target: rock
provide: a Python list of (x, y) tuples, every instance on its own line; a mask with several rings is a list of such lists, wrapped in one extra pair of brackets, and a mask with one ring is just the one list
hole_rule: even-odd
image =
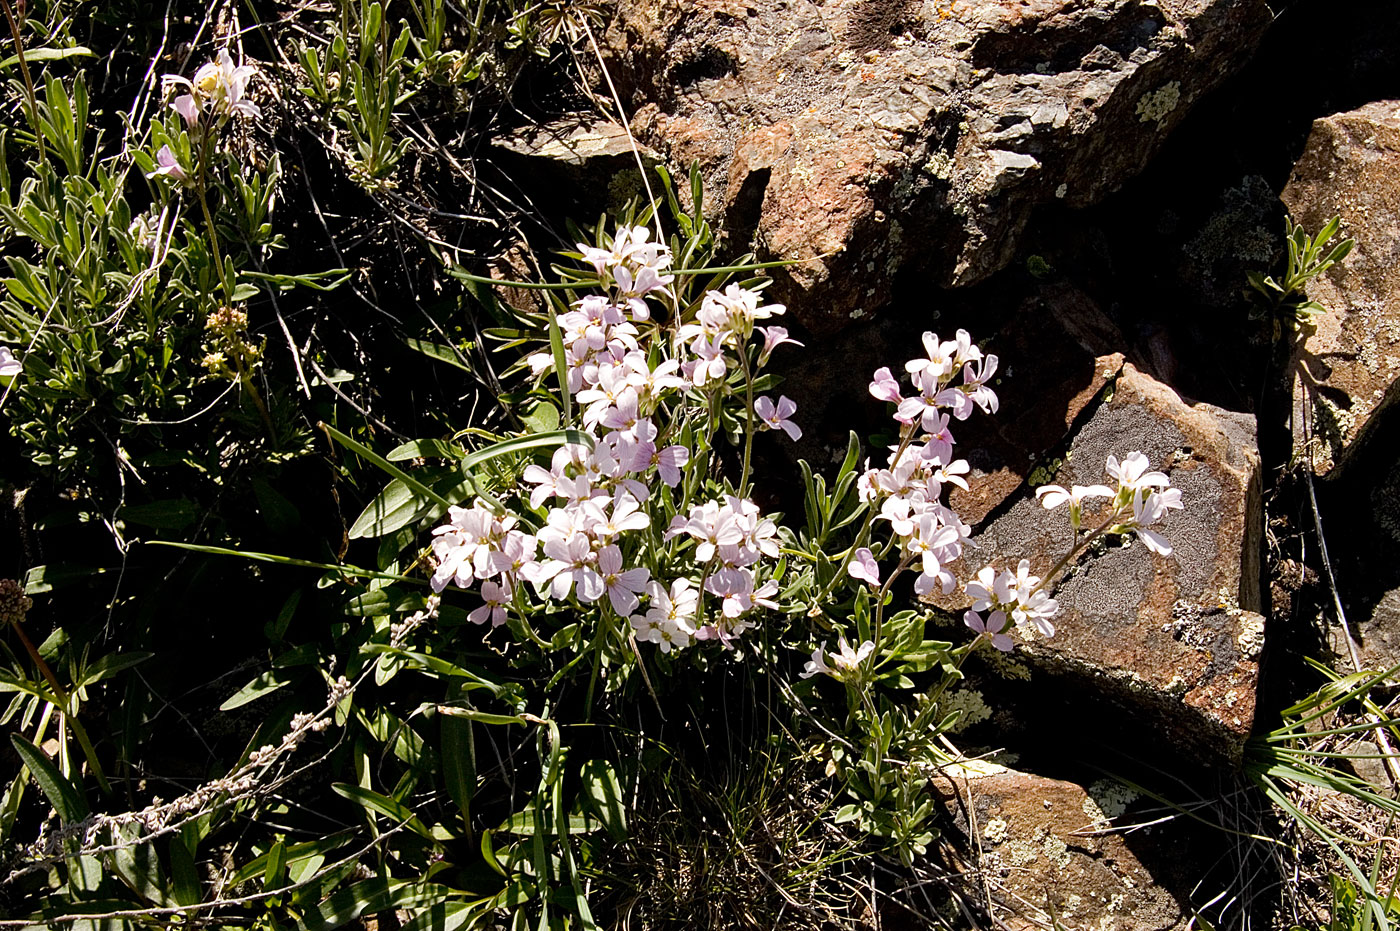
[(611, 71), (636, 109), (633, 130), (677, 166), (700, 163), (722, 228), (737, 245), (753, 244), (761, 256), (802, 262), (779, 272), (784, 299), (810, 330), (832, 332), (889, 301), (891, 276), (905, 265), (921, 269), (942, 285), (964, 285), (982, 280), (1007, 264), (1035, 205), (1059, 199), (1074, 206), (1092, 204), (1141, 169), (1193, 102), (1246, 60), (1271, 18), (1264, 0), (1002, 0), (980, 3), (844, 0), (801, 4), (780, 0), (623, 0), (607, 39)]
[(1346, 463), (1378, 410), (1394, 401), (1400, 369), (1400, 218), (1400, 99), (1377, 102), (1315, 121), (1304, 151), (1282, 196), (1293, 218), (1311, 235), (1335, 215), (1342, 216), (1342, 235), (1356, 239), (1356, 247), (1343, 264), (1314, 279), (1307, 287), (1308, 297), (1322, 304), (1329, 311), (1315, 319), (1316, 329), (1292, 362), (1307, 368), (1294, 381), (1294, 451), (1309, 458), (1317, 475), (1326, 475)]
[(570, 210), (584, 217), (595, 216), (598, 211), (617, 208), (631, 196), (645, 196), (637, 165), (638, 154), (648, 170), (661, 160), (656, 152), (640, 143), (636, 155), (626, 127), (587, 113), (564, 114), (548, 123), (534, 124), (492, 141), (504, 163), (530, 178), (532, 188), (539, 191), (562, 192)]
[(1191, 927), (1190, 893), (1208, 861), (1176, 823), (1133, 833), (1131, 845), (1122, 834), (1102, 833), (1138, 796), (1110, 779), (1088, 787), (983, 763), (949, 768), (949, 779), (935, 782), (944, 805), (974, 852), (991, 897), (994, 926), (1009, 931), (1030, 931), (1054, 926), (1071, 931), (1111, 928), (1115, 931), (1171, 931)]
[(1335, 473), (1316, 485), (1323, 530), (1352, 636), (1351, 646), (1336, 615), (1325, 574), (1313, 577), (1327, 606), (1318, 620), (1327, 633), (1334, 668), (1347, 672), (1353, 671), (1353, 649), (1361, 668), (1379, 671), (1400, 664), (1400, 456), (1393, 438), (1400, 429), (1400, 404), (1379, 411), (1368, 426), (1369, 439), (1348, 453), (1342, 482)]
[[(1184, 749), (1215, 760), (1237, 761), (1253, 722), (1259, 653), (1263, 650), (1264, 622), (1260, 614), (1261, 502), (1253, 417), (1202, 404), (1192, 406), (1130, 364), (1125, 364), (1112, 394), (1078, 430), (1058, 471), (1044, 478), (1060, 485), (1100, 483), (1106, 457), (1141, 451), (1182, 490), (1185, 510), (1170, 513), (1163, 532), (1175, 550), (1172, 557), (1157, 556), (1138, 543), (1093, 550), (1054, 590), (1061, 607), (1054, 637), (1018, 646), (1017, 653), (1036, 671), (1065, 681), (1125, 710), (1145, 728)], [(1073, 544), (1065, 513), (1044, 511), (1027, 488), (1020, 499), (974, 534), (954, 572), (965, 579), (990, 562), (1012, 570), (1021, 558), (1030, 559), (1032, 573), (1043, 576)], [(970, 603), (961, 592), (939, 600), (940, 606), (960, 613)]]

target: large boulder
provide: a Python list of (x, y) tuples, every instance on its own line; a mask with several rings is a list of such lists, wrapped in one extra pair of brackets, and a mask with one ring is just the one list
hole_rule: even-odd
[(820, 4), (782, 0), (622, 0), (607, 39), (611, 67), (634, 114), (633, 131), (676, 164), (700, 163), (721, 228), (740, 244), (752, 243), (762, 256), (801, 262), (780, 272), (782, 296), (811, 330), (831, 332), (887, 303), (892, 273), (906, 264), (924, 269), (940, 284), (963, 285), (981, 280), (1006, 265), (1035, 205), (1058, 199), (1073, 206), (1093, 203), (1141, 169), (1194, 102), (1247, 59), (1271, 18), (1265, 0), (1002, 0), (974, 3), (940, 0), (831, 0)]
[(1378, 411), (1400, 394), (1400, 251), (1400, 100), (1387, 100), (1317, 120), (1282, 196), (1294, 220), (1313, 234), (1333, 216), (1342, 217), (1342, 234), (1356, 239), (1356, 247), (1344, 263), (1309, 283), (1306, 294), (1328, 310), (1315, 319), (1316, 330), (1294, 356), (1294, 435), (1296, 452), (1310, 462), (1318, 475), (1326, 475), (1349, 459)]
[(949, 768), (948, 779), (936, 783), (944, 804), (974, 856), (985, 885), (995, 926), (1010, 931), (1031, 931), (1054, 926), (1069, 931), (1112, 929), (1116, 931), (1174, 931), (1192, 926), (1191, 891), (1205, 871), (1206, 859), (1187, 834), (1174, 826), (1124, 836), (1109, 829), (1137, 799), (1137, 795), (1109, 779), (1084, 787), (1071, 782), (1024, 773), (984, 763)]
[[(1059, 469), (1045, 479), (1061, 485), (1103, 483), (1105, 457), (1141, 451), (1181, 489), (1185, 510), (1171, 512), (1163, 532), (1175, 550), (1171, 557), (1157, 556), (1139, 543), (1093, 548), (1054, 589), (1061, 607), (1055, 636), (1017, 648), (1036, 674), (1058, 680), (1061, 687), (1084, 690), (1118, 709), (1180, 748), (1216, 761), (1237, 761), (1252, 727), (1259, 658), (1264, 634), (1260, 605), (1262, 527), (1259, 465), (1253, 417), (1202, 404), (1189, 405), (1170, 389), (1126, 363), (1112, 391), (1076, 433)], [(1032, 573), (1043, 576), (1074, 543), (1064, 510), (1046, 512), (1026, 487), (1021, 497), (972, 536), (956, 573), (966, 579), (987, 563), (1012, 569), (1021, 558), (1029, 559)], [(957, 593), (938, 603), (959, 612), (969, 601)]]

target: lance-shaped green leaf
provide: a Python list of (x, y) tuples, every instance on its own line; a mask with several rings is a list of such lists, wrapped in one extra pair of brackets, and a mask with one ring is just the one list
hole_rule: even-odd
[(319, 426), (336, 442), (372, 463), (414, 491), (445, 507), (451, 506), (451, 502), (408, 473), (400, 469), (381, 455), (322, 421)]
[(22, 761), (36, 781), (50, 803), (58, 813), (64, 826), (79, 821), (87, 815), (88, 807), (80, 794), (69, 781), (39, 749), (19, 734), (11, 734), (11, 742)]

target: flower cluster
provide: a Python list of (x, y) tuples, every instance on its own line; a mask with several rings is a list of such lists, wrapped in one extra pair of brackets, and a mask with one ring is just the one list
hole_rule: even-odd
[[(921, 570), (914, 587), (917, 594), (929, 594), (936, 587), (950, 593), (957, 582), (945, 567), (961, 555), (963, 542), (972, 531), (942, 500), (945, 485), (968, 486), (963, 476), (970, 470), (967, 461), (953, 458), (954, 439), (949, 426), (952, 420), (965, 420), (976, 407), (995, 413), (999, 401), (987, 383), (997, 368), (997, 356), (983, 354), (964, 329), (958, 331), (955, 339), (941, 342), (934, 333), (924, 333), (923, 342), (928, 357), (909, 361), (905, 367), (917, 392), (906, 398), (888, 367), (877, 370), (869, 387), (872, 396), (896, 405), (895, 419), (901, 424), (901, 442), (895, 447), (886, 468), (867, 468), (858, 483), (861, 499), (879, 507), (878, 519), (887, 522), (903, 554), (900, 566), (917, 562)], [(879, 583), (879, 565), (868, 548), (856, 552), (848, 570), (853, 576), (874, 585)], [(961, 384), (951, 383), (961, 373)]]
[(465, 588), (480, 580), (485, 605), (470, 614), (471, 621), (499, 626), (506, 621), (506, 609), (519, 579), (535, 573), (536, 536), (514, 529), (517, 522), (513, 516), (496, 514), (478, 500), (471, 508), (450, 507), (449, 523), (435, 528), (432, 549), (438, 565), (430, 581), (434, 592), (439, 594), (450, 582)]
[[(735, 286), (705, 295), (695, 323), (678, 325), (666, 358), (667, 344), (646, 339), (656, 329), (647, 298), (669, 298), (671, 252), (643, 227), (623, 227), (605, 249), (578, 244), (584, 260), (592, 264), (609, 293), (584, 297), (557, 318), (565, 356), (564, 386), (579, 404), (581, 424), (592, 442), (566, 444), (555, 451), (549, 467), (531, 463), (523, 473), (530, 508), (543, 514), (543, 522), (533, 534), (517, 525), (527, 517), (501, 514), (479, 501), (469, 508), (452, 507), (448, 523), (434, 530), (432, 588), (479, 586), (485, 604), (470, 615), (478, 623), (502, 624), (524, 581), (541, 597), (590, 604), (605, 601), (639, 640), (654, 643), (665, 653), (710, 638), (726, 644), (752, 626), (758, 610), (776, 608), (777, 583), (761, 580), (760, 561), (778, 559), (777, 527), (750, 500), (730, 494), (675, 513), (672, 494), (656, 495), (658, 484), (675, 489), (684, 479), (693, 451), (684, 444), (664, 442), (676, 431), (676, 412), (714, 395), (701, 396), (693, 389), (723, 385), (733, 355), (750, 375), (751, 358), (745, 343), (758, 320), (784, 311), (780, 305), (761, 306), (758, 292)], [(657, 533), (672, 514), (660, 538), (680, 544), (672, 550), (678, 560), (689, 550), (693, 563), (669, 579), (653, 578), (654, 573), (670, 574), (671, 558), (642, 560), (636, 534)], [(752, 412), (764, 426), (800, 437), (800, 429), (789, 420), (796, 407), (788, 398), (758, 398)], [(537, 378), (555, 367), (553, 352), (537, 352), (526, 359)], [(759, 365), (779, 343), (790, 342), (781, 327), (767, 329)], [(717, 600), (708, 623), (703, 608), (707, 595)]]
[(763, 557), (777, 560), (779, 553), (777, 526), (771, 519), (761, 517), (758, 507), (748, 500), (726, 495), (724, 502), (712, 501), (691, 508), (687, 516), (676, 515), (666, 533), (666, 540), (686, 535), (695, 541), (694, 560), (704, 577), (703, 590), (721, 599), (721, 618), (694, 631), (695, 640), (717, 639), (725, 644), (752, 626), (751, 614), (756, 607), (778, 608), (772, 597), (778, 590), (777, 583), (771, 580), (756, 586), (755, 567)]
[(1170, 479), (1161, 471), (1150, 470), (1150, 462), (1143, 452), (1132, 452), (1121, 462), (1111, 454), (1107, 459), (1105, 469), (1107, 474), (1119, 483), (1116, 489), (1098, 484), (1087, 486), (1073, 485), (1069, 490), (1057, 485), (1041, 486), (1036, 493), (1045, 509), (1054, 509), (1068, 502), (1071, 525), (1077, 532), (1081, 526), (1084, 500), (1090, 498), (1111, 498), (1112, 502), (1103, 526), (1103, 532), (1114, 534), (1134, 533), (1151, 551), (1169, 557), (1173, 551), (1165, 537), (1150, 528), (1163, 520), (1168, 510), (1183, 508), (1181, 490), (1170, 487)]
[(198, 126), (205, 115), (213, 118), (217, 124), (234, 115), (254, 118), (260, 115), (258, 106), (246, 97), (247, 82), (258, 70), (250, 65), (235, 65), (227, 48), (219, 52), (216, 61), (204, 64), (196, 71), (192, 81), (175, 74), (165, 74), (162, 80), (165, 85), (185, 88), (188, 92), (175, 98), (170, 104), (190, 128)]
[(668, 294), (666, 288), (675, 278), (666, 273), (671, 261), (670, 251), (663, 243), (650, 241), (650, 230), (644, 226), (620, 228), (608, 249), (590, 246), (582, 243), (577, 244), (584, 260), (593, 265), (604, 287), (615, 289), (620, 299), (625, 302), (635, 319), (647, 320), (651, 313), (644, 297), (653, 292)]
[[(777, 346), (784, 344), (801, 345), (788, 337), (788, 330), (779, 326), (756, 327), (756, 321), (784, 314), (787, 308), (780, 304), (761, 305), (761, 294), (756, 290), (730, 284), (724, 292), (709, 291), (703, 300), (694, 323), (683, 325), (677, 332), (677, 340), (687, 345), (692, 358), (682, 363), (681, 368), (686, 377), (698, 388), (726, 378), (730, 366), (736, 361), (747, 364), (744, 348), (756, 329), (763, 334), (764, 344), (758, 359), (758, 365), (763, 365)], [(797, 406), (789, 401), (786, 415), (780, 415), (783, 420), (794, 412)]]
[[(997, 649), (1009, 651), (1012, 645), (1009, 637), (1002, 633), (1009, 617), (1017, 629), (1027, 635), (1032, 626), (1043, 636), (1052, 637), (1056, 629), (1050, 619), (1058, 612), (1059, 605), (1043, 588), (1042, 578), (1029, 574), (1029, 561), (1024, 559), (1019, 562), (1016, 574), (1006, 571), (997, 572), (993, 566), (983, 567), (974, 579), (965, 585), (966, 594), (974, 600), (971, 609), (964, 615), (964, 622), (974, 631), (989, 638)], [(984, 620), (980, 612), (988, 612)]]

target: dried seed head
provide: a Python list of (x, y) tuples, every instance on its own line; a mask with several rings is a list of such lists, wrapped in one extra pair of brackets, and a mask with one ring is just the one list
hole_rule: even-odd
[(32, 600), (24, 594), (24, 589), (22, 584), (14, 580), (8, 579), (0, 579), (0, 622), (5, 624), (22, 622), (27, 612), (32, 605)]

